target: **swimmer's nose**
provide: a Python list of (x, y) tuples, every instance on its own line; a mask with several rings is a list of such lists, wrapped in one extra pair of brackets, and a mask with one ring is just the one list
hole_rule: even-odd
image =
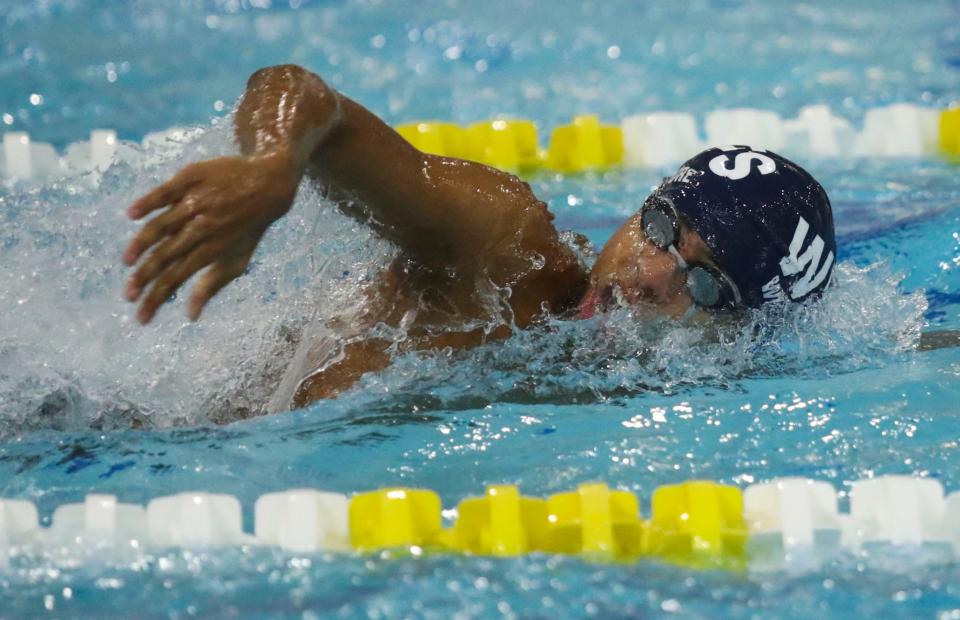
[(637, 257), (637, 264), (630, 281), (624, 282), (628, 299), (632, 301), (644, 301), (659, 304), (670, 302), (683, 287), (685, 276), (684, 272), (677, 258), (668, 251), (657, 248), (652, 244), (645, 244)]

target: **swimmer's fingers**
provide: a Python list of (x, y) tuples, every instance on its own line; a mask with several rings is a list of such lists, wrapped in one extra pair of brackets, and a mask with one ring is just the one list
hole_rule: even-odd
[(174, 260), (192, 250), (209, 237), (210, 229), (205, 220), (200, 218), (195, 218), (189, 223), (177, 234), (168, 238), (156, 247), (130, 278), (124, 292), (125, 298), (129, 301), (136, 301), (145, 287), (159, 275)]
[(215, 243), (206, 243), (192, 250), (185, 259), (172, 264), (160, 275), (143, 301), (137, 313), (137, 319), (143, 324), (150, 323), (158, 308), (172, 296), (182, 284), (198, 271), (213, 261), (220, 254), (221, 248)]
[(181, 204), (150, 220), (130, 242), (124, 252), (123, 260), (126, 265), (131, 266), (137, 262), (144, 252), (152, 247), (163, 238), (176, 232), (193, 214), (189, 204)]
[(167, 182), (157, 187), (131, 204), (127, 211), (128, 216), (132, 219), (137, 220), (153, 211), (175, 202), (184, 196), (191, 187), (199, 181), (197, 166), (187, 166)]
[(188, 306), (188, 313), (191, 321), (197, 321), (204, 307), (219, 291), (232, 281), (242, 275), (248, 266), (250, 259), (250, 254), (231, 260), (215, 262), (201, 277), (194, 288)]

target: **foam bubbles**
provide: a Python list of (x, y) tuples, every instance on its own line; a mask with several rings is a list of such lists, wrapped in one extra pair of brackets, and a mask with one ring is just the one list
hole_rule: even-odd
[(446, 351), (411, 354), (399, 359), (385, 372), (368, 376), (346, 397), (372, 407), (396, 410), (401, 403), (419, 410), (475, 408), (498, 402), (565, 404), (602, 401), (650, 392), (673, 394), (701, 386), (730, 389), (748, 378), (772, 376), (819, 378), (892, 362), (916, 347), (927, 303), (922, 292), (904, 293), (899, 285), (902, 278), (882, 262), (863, 268), (844, 262), (837, 267), (833, 284), (819, 301), (799, 306), (765, 307), (738, 321), (682, 322), (668, 319), (638, 320), (634, 308), (620, 308), (583, 322), (552, 318), (540, 326), (518, 332), (505, 342), (494, 342), (466, 352)]
[(97, 190), (90, 191), (82, 179), (71, 179), (38, 188), (1, 195), (0, 308), (0, 435), (38, 428), (72, 429), (195, 424), (260, 413), (296, 343), (303, 324), (353, 294), (375, 264), (389, 252), (386, 245), (375, 241), (369, 231), (334, 211), (308, 183), (302, 187), (292, 213), (267, 233), (248, 273), (226, 289), (208, 306), (202, 321), (192, 325), (186, 319), (183, 299), (176, 299), (162, 308), (152, 325), (140, 327), (134, 319), (135, 306), (122, 300), (120, 293), (129, 272), (121, 263), (121, 252), (138, 227), (123, 214), (130, 202), (189, 162), (236, 152), (228, 129), (223, 125), (205, 131), (174, 156), (159, 147), (142, 152), (140, 160), (111, 167)]

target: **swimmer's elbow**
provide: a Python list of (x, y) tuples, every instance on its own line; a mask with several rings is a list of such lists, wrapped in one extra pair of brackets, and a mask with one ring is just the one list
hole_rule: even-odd
[(279, 64), (259, 69), (252, 74), (248, 80), (247, 85), (248, 88), (253, 88), (265, 82), (271, 81), (279, 75), (286, 77), (301, 77), (310, 72), (304, 68), (295, 64)]
[(247, 81), (247, 90), (253, 90), (271, 84), (282, 83), (286, 85), (296, 84), (328, 92), (332, 91), (317, 74), (299, 65), (293, 64), (280, 64), (262, 68), (254, 72)]

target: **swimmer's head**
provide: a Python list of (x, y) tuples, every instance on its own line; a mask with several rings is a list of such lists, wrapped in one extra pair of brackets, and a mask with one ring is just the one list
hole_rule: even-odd
[(772, 152), (743, 146), (727, 146), (706, 150), (685, 163), (674, 176), (666, 179), (646, 201), (642, 209), (616, 231), (598, 257), (591, 275), (589, 289), (580, 306), (580, 316), (589, 317), (599, 308), (616, 301), (630, 304), (644, 302), (659, 313), (679, 317), (696, 307), (708, 310), (731, 310), (755, 308), (769, 302), (799, 302), (818, 295), (829, 282), (837, 252), (830, 201), (820, 184), (801, 167)]

